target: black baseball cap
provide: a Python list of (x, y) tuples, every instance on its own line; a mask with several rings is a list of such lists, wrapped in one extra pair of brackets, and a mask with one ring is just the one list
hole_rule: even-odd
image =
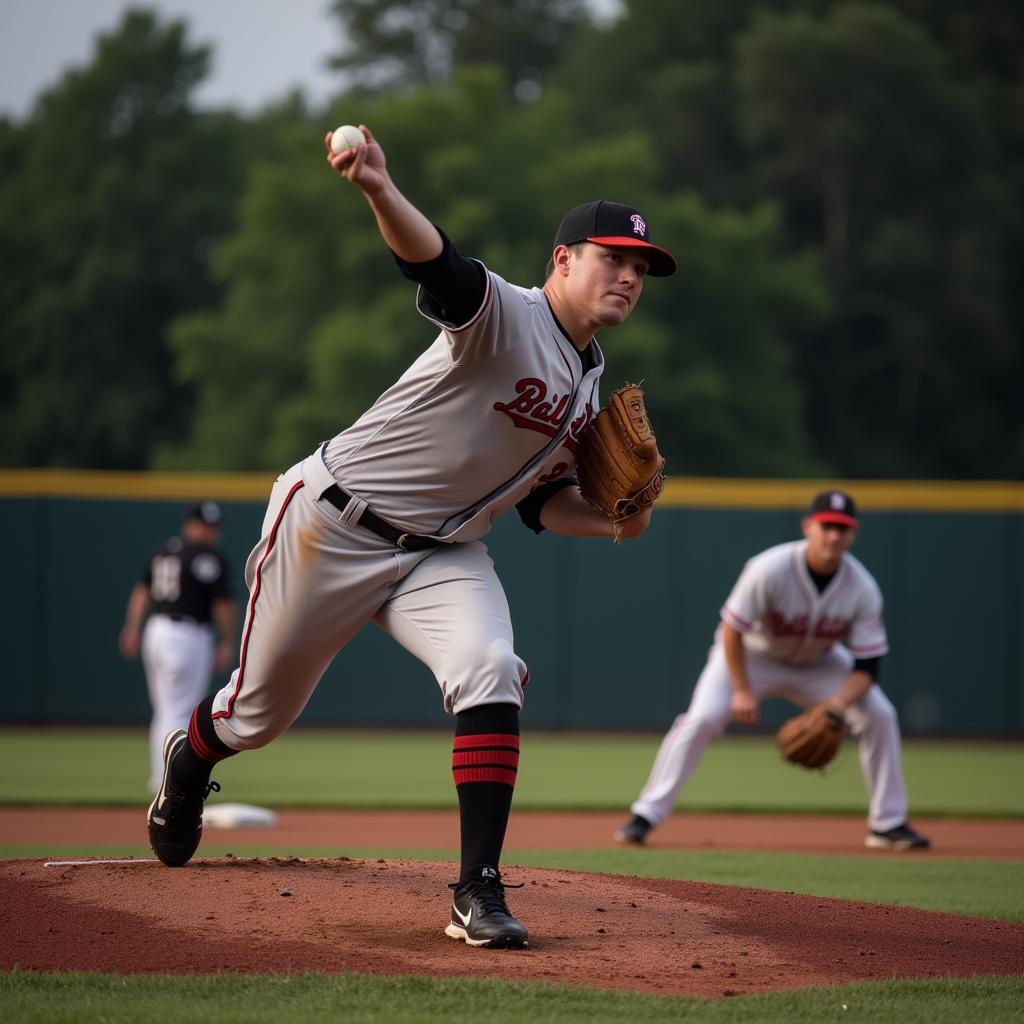
[(555, 234), (554, 247), (586, 241), (614, 248), (631, 248), (644, 250), (643, 254), (650, 264), (649, 274), (659, 277), (668, 277), (677, 270), (676, 259), (667, 251), (650, 243), (646, 219), (633, 207), (604, 200), (599, 200), (576, 206), (565, 215)]
[(812, 501), (809, 513), (810, 517), (818, 522), (851, 526), (858, 526), (857, 511), (855, 501), (849, 494), (839, 490), (831, 490), (818, 493)]
[(212, 526), (220, 526), (223, 519), (222, 511), (219, 505), (211, 501), (203, 501), (192, 506), (189, 510), (187, 517), (189, 519), (196, 520)]

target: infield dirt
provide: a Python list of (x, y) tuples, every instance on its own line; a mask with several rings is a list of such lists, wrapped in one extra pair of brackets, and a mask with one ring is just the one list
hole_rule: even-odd
[[(1024, 969), (1024, 925), (896, 907), (747, 888), (515, 866), (514, 849), (532, 846), (520, 819), (504, 869), (506, 881), (525, 885), (508, 893), (510, 906), (531, 930), (530, 949), (519, 951), (472, 949), (443, 935), (455, 863), (353, 858), (199, 858), (182, 869), (169, 869), (152, 860), (48, 866), (44, 860), (0, 861), (0, 967), (45, 971), (85, 970), (118, 973), (174, 973), (323, 971), (534, 980), (671, 995), (718, 997), (863, 980), (1021, 973)], [(361, 844), (384, 838), (367, 819), (391, 823), (391, 813), (342, 818), (349, 831), (362, 820)], [(425, 845), (422, 816), (405, 817), (403, 841)], [(547, 822), (543, 846), (559, 846), (551, 828), (564, 817), (541, 815)], [(207, 842), (243, 841), (241, 829), (208, 835)], [(0, 814), (3, 835), (11, 837), (12, 814), (35, 815), (28, 810)], [(451, 816), (441, 815), (438, 835), (451, 844)], [(285, 842), (276, 828), (246, 841)], [(598, 817), (606, 845), (614, 819), (603, 816)], [(335, 840), (321, 819), (316, 843)], [(139, 811), (132, 813), (133, 842), (139, 841)], [(65, 815), (62, 841), (73, 832)], [(774, 818), (776, 840), (787, 832)], [(982, 845), (977, 834), (959, 846)], [(118, 843), (115, 827), (103, 840)], [(1008, 846), (994, 855), (1013, 856)]]

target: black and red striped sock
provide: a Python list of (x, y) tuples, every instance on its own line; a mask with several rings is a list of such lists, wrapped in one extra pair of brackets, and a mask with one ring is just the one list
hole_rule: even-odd
[(178, 752), (173, 761), (173, 773), (176, 780), (190, 789), (204, 787), (209, 782), (211, 773), (215, 764), (237, 753), (222, 742), (216, 734), (212, 718), (213, 695), (209, 695), (197, 705), (189, 722), (187, 741)]
[(512, 801), (519, 757), (519, 710), (514, 704), (490, 704), (469, 709), (457, 715), (452, 761), (452, 769), (459, 800), (461, 832), (461, 865), (460, 880), (466, 880), (484, 865), (498, 867)]

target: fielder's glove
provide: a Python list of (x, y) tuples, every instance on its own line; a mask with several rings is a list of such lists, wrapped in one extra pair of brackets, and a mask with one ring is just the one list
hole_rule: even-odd
[(606, 514), (613, 521), (615, 541), (619, 542), (623, 522), (654, 502), (663, 492), (665, 461), (658, 452), (655, 436), (646, 413), (643, 393), (638, 384), (628, 384), (613, 392), (581, 437), (576, 451), (576, 467), (581, 492), (586, 500)]
[(844, 720), (841, 714), (823, 704), (819, 704), (784, 722), (777, 731), (776, 742), (783, 757), (789, 761), (807, 768), (820, 768), (829, 763), (835, 756), (841, 744), (844, 728)]

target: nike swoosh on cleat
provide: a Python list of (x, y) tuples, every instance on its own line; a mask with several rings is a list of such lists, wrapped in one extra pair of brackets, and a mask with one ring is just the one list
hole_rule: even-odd
[(465, 927), (469, 925), (472, 915), (472, 910), (464, 916), (461, 911), (453, 903), (453, 912)]

